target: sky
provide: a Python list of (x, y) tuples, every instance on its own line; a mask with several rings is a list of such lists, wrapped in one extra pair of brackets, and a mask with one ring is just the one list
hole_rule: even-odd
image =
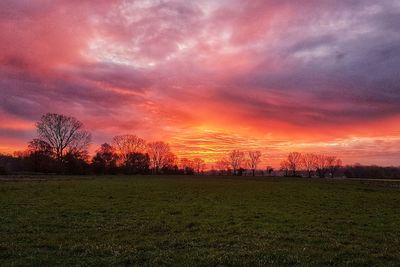
[(338, 156), (347, 164), (359, 163), (400, 166), (400, 2), (396, 0), (298, 0), (262, 0), (134, 1), (124, 0), (0, 0), (0, 152), (7, 153), (25, 148), (29, 140), (35, 137), (35, 123), (47, 111), (77, 117), (93, 135), (92, 149), (120, 134), (135, 134), (149, 141), (163, 140), (171, 144), (173, 151), (180, 157), (203, 157), (210, 165), (233, 149), (249, 150), (256, 149), (263, 152), (263, 164), (275, 166), (291, 151), (327, 153)]

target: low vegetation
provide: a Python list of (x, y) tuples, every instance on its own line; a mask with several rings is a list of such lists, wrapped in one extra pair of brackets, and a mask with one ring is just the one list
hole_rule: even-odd
[(379, 183), (341, 180), (281, 178), (164, 176), (74, 177), (46, 177), (35, 180), (0, 181), (0, 266), (7, 266), (178, 266), (230, 266), (234, 265), (267, 266), (397, 266), (400, 261), (400, 206), (400, 188)]
[(317, 153), (310, 153), (290, 152), (280, 164), (280, 169), (275, 170), (270, 166), (262, 166), (263, 154), (257, 150), (242, 151), (233, 149), (226, 155), (207, 166), (204, 160), (198, 157), (190, 158), (178, 158), (171, 149), (168, 143), (161, 141), (149, 142), (133, 134), (127, 134), (114, 136), (111, 143), (102, 143), (93, 156), (89, 154), (88, 147), (91, 141), (91, 134), (84, 129), (84, 124), (75, 118), (59, 114), (47, 113), (36, 123), (37, 137), (30, 141), (26, 150), (16, 152), (12, 155), (0, 154), (0, 175), (29, 173), (34, 174), (83, 175), (116, 175), (120, 174), (133, 175), (155, 174), (162, 175), (202, 175), (269, 176), (313, 177), (326, 178), (342, 177), (355, 178), (372, 178), (393, 179), (400, 178), (400, 167), (363, 166), (359, 165), (347, 166), (342, 166), (342, 160), (336, 156)]

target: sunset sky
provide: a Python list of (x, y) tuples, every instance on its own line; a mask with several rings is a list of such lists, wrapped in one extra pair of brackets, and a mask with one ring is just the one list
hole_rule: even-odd
[(93, 136), (93, 148), (119, 134), (135, 134), (149, 141), (163, 140), (171, 144), (174, 152), (181, 157), (202, 157), (209, 163), (220, 158), (232, 149), (260, 149), (264, 155), (263, 164), (275, 166), (290, 151), (327, 153), (339, 156), (347, 164), (357, 163), (387, 165), (400, 165), (400, 1), (396, 0), (303, 0), (250, 0), (155, 1), (87, 0), (0, 0), (0, 152), (7, 153), (25, 148), (28, 141), (35, 137), (34, 123), (45, 113), (50, 112), (74, 116), (83, 122)]

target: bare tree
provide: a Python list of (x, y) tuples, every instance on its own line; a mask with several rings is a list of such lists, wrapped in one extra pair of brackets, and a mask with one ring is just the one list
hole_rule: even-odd
[(205, 170), (206, 166), (204, 160), (203, 160), (200, 158), (195, 158), (194, 157), (193, 162), (194, 169), (198, 175), (202, 173)]
[(128, 160), (131, 154), (136, 153), (141, 153), (145, 152), (146, 148), (146, 141), (143, 139), (135, 135), (130, 135), (129, 134), (125, 135), (115, 136), (113, 139), (113, 146), (116, 150), (117, 153), (119, 157), (120, 163), (125, 164)]
[(301, 164), (301, 160), (302, 158), (301, 153), (297, 152), (293, 152), (289, 153), (287, 160), (289, 164), (289, 168), (292, 172), (293, 176), (296, 176), (297, 173), (296, 172), (300, 166)]
[(29, 154), (33, 154), (37, 153), (49, 155), (47, 156), (52, 157), (54, 156), (53, 154), (54, 152), (52, 146), (48, 143), (47, 142), (40, 139), (34, 139), (28, 143), (28, 150)]
[(192, 160), (185, 158), (181, 158), (180, 161), (180, 167), (184, 172), (184, 174), (193, 174), (194, 172), (194, 164)]
[(320, 178), (324, 178), (325, 177), (328, 170), (328, 163), (327, 156), (322, 154), (320, 154), (316, 156), (315, 166), (316, 172), (317, 170), (318, 175)]
[(221, 174), (222, 174), (226, 171), (227, 173), (230, 165), (230, 164), (227, 159), (222, 159), (220, 160), (215, 162), (215, 166), (220, 173)]
[(332, 178), (334, 178), (334, 176), (337, 171), (342, 165), (342, 161), (335, 156), (329, 156), (325, 158), (327, 159), (326, 160), (327, 168), (328, 168)]
[(167, 143), (161, 142), (152, 142), (147, 144), (147, 151), (149, 155), (150, 159), (150, 164), (151, 168), (155, 171), (156, 174), (158, 174), (160, 169), (169, 162), (166, 161), (170, 160), (170, 153), (171, 155), (170, 147)]
[(303, 155), (302, 156), (302, 165), (307, 172), (308, 173), (308, 177), (311, 178), (312, 176), (312, 172), (316, 170), (315, 169), (317, 159), (317, 155), (312, 153), (307, 153)]
[(248, 151), (249, 161), (249, 166), (252, 171), (252, 175), (255, 176), (255, 172), (259, 163), (261, 162), (261, 157), (262, 155), (260, 151)]
[(39, 139), (48, 143), (53, 149), (57, 159), (62, 162), (66, 153), (80, 153), (87, 150), (91, 137), (90, 133), (84, 130), (82, 123), (73, 117), (57, 114), (49, 113), (42, 116), (39, 122), (36, 123)]
[(177, 162), (178, 164), (178, 159), (176, 155), (170, 151), (170, 152), (166, 154), (165, 158), (162, 163), (161, 168), (163, 171), (164, 172), (176, 172), (178, 169)]
[(290, 167), (290, 163), (286, 160), (282, 160), (284, 161), (281, 161), (280, 165), (281, 169), (281, 171), (284, 171), (285, 172), (285, 176), (288, 176)]
[(232, 167), (235, 176), (237, 174), (238, 168), (239, 170), (242, 166), (243, 162), (245, 159), (245, 157), (244, 152), (237, 150), (233, 150), (229, 155), (230, 164)]

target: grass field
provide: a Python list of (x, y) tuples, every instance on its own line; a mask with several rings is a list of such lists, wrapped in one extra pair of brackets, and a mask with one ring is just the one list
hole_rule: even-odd
[(0, 266), (198, 266), (230, 266), (235, 265), (266, 266), (400, 266), (400, 189), (376, 184), (357, 181), (338, 181), (274, 178), (168, 177), (148, 177), (73, 178), (62, 180), (0, 182)]

